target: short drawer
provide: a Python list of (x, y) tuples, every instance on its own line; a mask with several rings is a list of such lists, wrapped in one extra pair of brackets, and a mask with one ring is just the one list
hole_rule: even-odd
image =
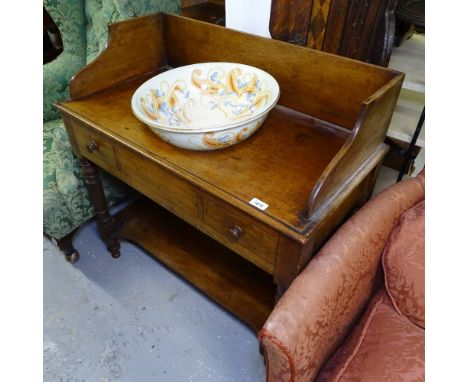
[(187, 182), (176, 175), (169, 172), (154, 162), (122, 146), (118, 145), (116, 148), (116, 153), (120, 167), (119, 175), (126, 183), (168, 210), (198, 228), (201, 222), (200, 215), (200, 199), (198, 190)]
[(204, 198), (204, 230), (208, 232), (213, 237), (245, 258), (271, 274), (273, 274), (275, 262), (277, 239), (277, 234), (275, 231), (242, 212), (223, 202), (208, 196)]
[(110, 141), (99, 133), (86, 127), (77, 121), (71, 121), (72, 126), (75, 139), (81, 154), (99, 166), (105, 169), (109, 166), (115, 169), (118, 169), (118, 163), (116, 159), (114, 148)]

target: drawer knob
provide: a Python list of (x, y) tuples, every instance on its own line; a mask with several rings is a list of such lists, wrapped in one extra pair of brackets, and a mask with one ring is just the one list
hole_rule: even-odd
[(96, 142), (93, 140), (86, 144), (87, 151), (91, 153), (97, 150), (98, 150), (98, 146)]
[(237, 240), (242, 236), (243, 232), (242, 228), (236, 225), (234, 225), (229, 231), (230, 234), (233, 239)]

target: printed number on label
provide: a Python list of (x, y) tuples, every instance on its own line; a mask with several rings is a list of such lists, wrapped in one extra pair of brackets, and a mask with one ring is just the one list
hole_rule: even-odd
[(261, 210), (264, 210), (268, 208), (269, 206), (269, 205), (256, 198), (253, 198), (249, 203), (257, 208)]

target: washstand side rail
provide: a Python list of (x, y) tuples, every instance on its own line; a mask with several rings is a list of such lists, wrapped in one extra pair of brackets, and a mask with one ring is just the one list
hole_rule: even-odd
[(388, 146), (383, 142), (387, 132), (402, 85), (404, 78), (404, 74), (396, 71), (392, 71), (394, 75), (393, 79), (369, 97), (362, 105), (359, 117), (350, 135), (343, 146), (325, 169), (311, 192), (306, 206), (301, 217), (305, 225), (315, 224), (323, 215), (329, 213), (335, 205), (339, 205), (341, 200), (345, 200), (352, 191), (372, 170), (383, 158), (388, 150)]

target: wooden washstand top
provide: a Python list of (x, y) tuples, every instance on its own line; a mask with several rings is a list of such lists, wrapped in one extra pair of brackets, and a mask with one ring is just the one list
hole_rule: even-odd
[[(75, 76), (71, 83), (72, 101), (59, 104), (61, 108), (123, 144), (132, 146), (149, 158), (170, 169), (186, 180), (215, 195), (220, 195), (231, 204), (284, 233), (298, 242), (306, 242), (315, 223), (337, 205), (369, 172), (387, 151), (383, 143), (404, 76), (398, 72), (321, 52), (255, 36), (194, 20), (168, 14), (155, 14), (110, 25), (109, 44), (105, 51)], [(129, 100), (140, 84), (153, 75), (173, 67), (207, 61), (236, 61), (256, 66), (272, 74), (280, 84), (281, 96), (277, 107), (273, 109), (262, 127), (248, 140), (229, 148), (207, 152), (188, 151), (173, 146), (161, 140), (132, 114)], [(265, 211), (260, 211), (248, 203), (254, 197), (270, 205)]]

